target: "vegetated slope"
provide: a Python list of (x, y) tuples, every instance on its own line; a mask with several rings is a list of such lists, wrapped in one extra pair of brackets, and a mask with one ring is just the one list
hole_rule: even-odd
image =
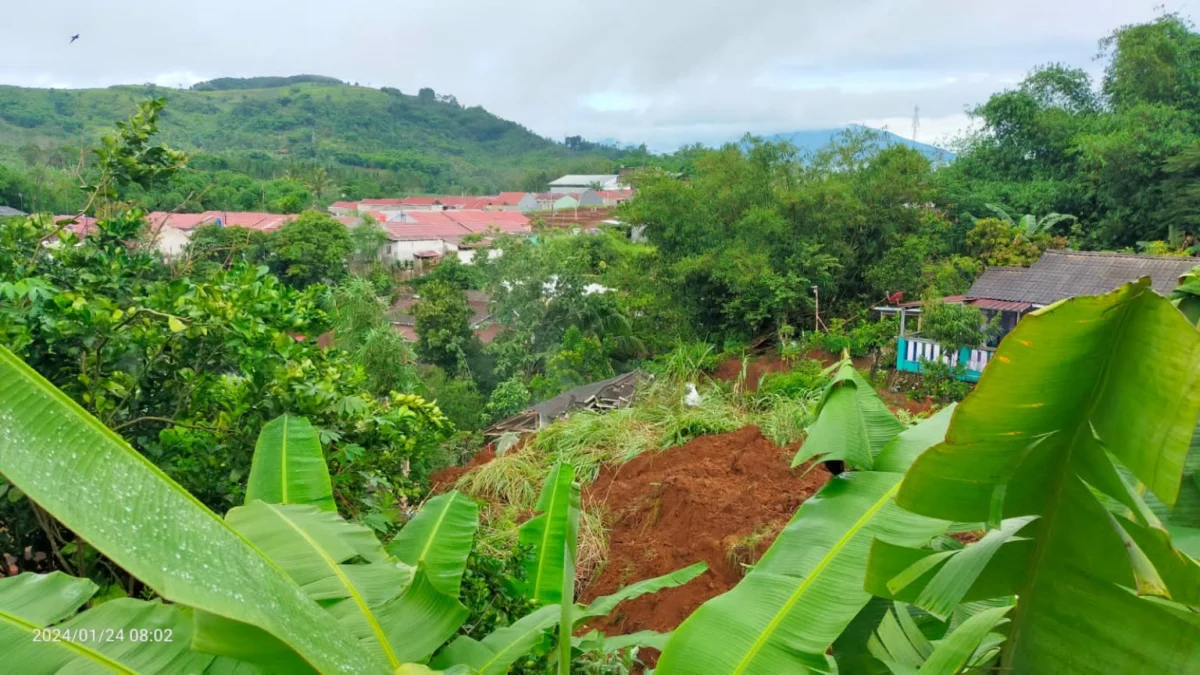
[(452, 96), (439, 96), (429, 89), (414, 97), (391, 88), (377, 89), (354, 86), (318, 76), (298, 76), (290, 78), (226, 78), (196, 85), (192, 90), (176, 90), (146, 85), (74, 90), (40, 89), (0, 86), (0, 154), (30, 144), (78, 146), (82, 142), (90, 145), (118, 121), (127, 118), (137, 102), (160, 95), (168, 99), (159, 137), (182, 150), (257, 156), (263, 159), (310, 159), (349, 166), (418, 171), (428, 173), (453, 172), (469, 176), (483, 170), (500, 173), (505, 169), (542, 169), (564, 165), (583, 171), (608, 171), (619, 150), (595, 148), (580, 152), (542, 137), (516, 123), (496, 117), (481, 107), (461, 107)]
[(625, 634), (642, 630), (671, 631), (703, 602), (732, 588), (743, 576), (743, 566), (755, 563), (802, 502), (819, 490), (830, 476), (822, 467), (791, 470), (789, 465), (795, 449), (783, 449), (767, 440), (757, 427), (745, 427), (735, 432), (702, 436), (672, 450), (645, 453), (622, 465), (605, 468), (595, 482), (585, 490), (584, 503), (598, 505), (604, 514), (610, 543), (607, 562), (599, 576), (584, 593), (584, 601), (614, 592), (629, 583), (667, 573), (699, 561), (707, 561), (710, 570), (691, 583), (624, 603), (602, 624), (608, 634)]

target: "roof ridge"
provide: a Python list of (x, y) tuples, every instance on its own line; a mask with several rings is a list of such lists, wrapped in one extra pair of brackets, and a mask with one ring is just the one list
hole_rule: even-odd
[(1052, 254), (1057, 255), (1079, 255), (1093, 257), (1126, 258), (1144, 260), (1170, 260), (1174, 261), (1192, 258), (1196, 258), (1196, 256), (1151, 255), (1116, 251), (1086, 251), (1063, 249), (1047, 249), (1042, 255)]

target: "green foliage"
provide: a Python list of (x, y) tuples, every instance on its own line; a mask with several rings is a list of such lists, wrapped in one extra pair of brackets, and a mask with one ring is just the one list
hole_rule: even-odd
[(158, 131), (159, 116), (166, 103), (165, 99), (157, 98), (138, 105), (137, 112), (126, 121), (117, 123), (117, 133), (100, 138), (100, 146), (94, 150), (97, 160), (98, 183), (83, 187), (86, 191), (105, 201), (114, 202), (124, 197), (128, 187), (135, 186), (149, 188), (168, 180), (187, 160), (183, 153), (161, 145), (151, 145), (151, 139)]
[(840, 354), (846, 350), (854, 357), (868, 356), (892, 345), (894, 341), (898, 325), (895, 316), (887, 316), (877, 321), (871, 321), (864, 315), (860, 316), (852, 328), (846, 329), (847, 321), (843, 319), (831, 319), (826, 331), (813, 334), (810, 339), (814, 345), (830, 354)]
[(485, 422), (482, 412), (488, 399), (480, 392), (476, 383), (468, 377), (454, 376), (439, 368), (424, 369), (418, 390), (422, 396), (435, 402), (457, 429), (471, 431), (481, 429)]
[(378, 222), (368, 214), (364, 214), (358, 224), (349, 229), (350, 238), (352, 242), (354, 255), (359, 262), (377, 261), (383, 248), (389, 240), (388, 234)]
[(611, 364), (599, 339), (592, 337), (585, 337), (577, 326), (572, 326), (565, 332), (559, 350), (547, 361), (545, 378), (535, 378), (534, 394), (540, 399), (550, 398), (560, 392), (573, 387), (605, 379), (614, 376)]
[(940, 298), (929, 298), (922, 302), (921, 313), (921, 335), (937, 342), (949, 349), (956, 350), (963, 347), (974, 348), (983, 345), (997, 334), (999, 324), (997, 315), (988, 320), (982, 311), (973, 306), (959, 303), (946, 303)]
[(240, 263), (255, 265), (266, 264), (271, 253), (269, 242), (271, 234), (249, 228), (219, 226), (214, 224), (198, 227), (192, 233), (184, 250), (186, 258), (198, 264), (208, 263), (230, 268)]
[(780, 395), (790, 397), (798, 397), (803, 396), (812, 391), (823, 389), (828, 380), (828, 376), (825, 372), (821, 362), (815, 359), (804, 359), (787, 371), (769, 373), (764, 375), (758, 386), (758, 393), (763, 396), (769, 396)]
[(975, 221), (975, 225), (967, 234), (966, 242), (969, 250), (986, 266), (1028, 267), (1038, 259), (1050, 243), (1046, 235), (1027, 237), (1019, 226), (1005, 222), (997, 218), (983, 218)]
[(355, 246), (346, 227), (326, 214), (313, 211), (306, 211), (293, 221), (283, 226), (269, 241), (272, 268), (281, 279), (293, 286), (301, 288), (316, 284), (335, 284), (347, 275), (347, 260)]
[(532, 401), (532, 393), (518, 377), (513, 377), (499, 384), (489, 397), (484, 410), (484, 415), (490, 423), (507, 418), (527, 408)]
[(917, 387), (909, 391), (909, 397), (918, 400), (922, 400), (928, 397), (939, 403), (944, 404), (964, 399), (971, 392), (971, 385), (962, 379), (966, 372), (966, 367), (962, 364), (951, 366), (939, 360), (933, 361), (923, 361), (921, 365), (921, 379)]
[[(146, 206), (170, 210), (189, 200), (206, 209), (296, 211), (309, 206), (318, 194), (354, 199), (404, 193), (492, 194), (517, 187), (532, 170), (544, 170), (549, 176), (528, 189), (543, 192), (547, 181), (565, 173), (606, 173), (614, 170), (630, 152), (601, 146), (570, 148), (540, 137), (516, 123), (498, 118), (482, 108), (460, 106), (449, 97), (405, 95), (396, 90), (352, 86), (329, 78), (302, 75), (291, 78), (222, 78), (195, 86), (191, 91), (167, 90), (152, 86), (124, 86), (86, 90), (0, 88), (0, 119), (7, 131), (6, 146), (15, 149), (30, 143), (64, 149), (70, 159), (55, 163), (48, 172), (67, 179), (78, 158), (78, 143), (93, 144), (139, 100), (163, 96), (170, 102), (160, 125), (162, 135), (172, 146), (203, 153), (179, 183), (150, 190)], [(271, 193), (286, 176), (307, 175), (313, 166), (328, 171), (328, 187), (321, 187), (306, 178), (289, 197)], [(41, 204), (63, 199), (42, 194)], [(61, 190), (72, 190), (72, 182), (64, 179)]]
[(463, 291), (483, 288), (486, 282), (486, 277), (480, 266), (464, 264), (455, 256), (448, 256), (440, 261), (430, 272), (416, 279), (412, 283), (413, 287), (420, 291), (426, 286), (433, 283), (440, 282)]
[(416, 390), (419, 378), (411, 345), (393, 329), (387, 318), (387, 307), (370, 281), (361, 277), (351, 277), (332, 291), (330, 307), (333, 318), (334, 339), (338, 347), (350, 353), (357, 364), (361, 365), (366, 375), (366, 387), (377, 395), (386, 395), (393, 391), (410, 393)]
[(479, 344), (468, 322), (473, 313), (467, 303), (464, 291), (445, 282), (438, 281), (422, 285), (421, 299), (412, 308), (415, 321), (415, 329), (418, 336), (417, 351), (423, 361), (436, 365), (451, 373), (456, 373), (466, 369), (470, 357), (479, 351)]
[(1102, 296), (1080, 298), (1024, 319), (995, 354), (998, 365), (959, 407), (943, 445), (918, 457), (901, 486), (896, 502), (909, 512), (961, 522), (988, 522), (991, 532), (981, 541), (949, 554), (874, 543), (867, 586), (873, 592), (912, 602), (940, 616), (957, 602), (1016, 595), (1017, 602), (999, 664), (1002, 669), (1042, 671), (1108, 668), (1170, 672), (1193, 667), (1200, 654), (1187, 637), (1197, 631), (1195, 585), (1200, 579), (1200, 566), (1176, 550), (1165, 528), (1142, 498), (1152, 493), (1166, 505), (1175, 504), (1200, 408), (1200, 394), (1195, 386), (1200, 339), (1193, 325), (1143, 280)]

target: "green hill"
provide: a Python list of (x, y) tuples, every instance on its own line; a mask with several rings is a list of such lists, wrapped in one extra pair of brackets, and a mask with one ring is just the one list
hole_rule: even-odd
[(168, 98), (161, 131), (162, 140), (196, 155), (199, 167), (230, 168), (257, 178), (277, 178), (298, 163), (338, 169), (370, 171), (387, 188), (409, 191), (532, 189), (543, 173), (609, 171), (623, 154), (620, 150), (589, 145), (576, 150), (539, 136), (516, 123), (498, 118), (481, 107), (462, 107), (454, 98), (426, 89), (412, 96), (391, 88), (376, 89), (351, 85), (323, 76), (302, 75), (293, 77), (225, 78), (198, 84), (190, 90), (174, 90), (148, 85), (76, 90), (32, 89), (0, 85), (0, 161), (19, 162), (24, 147), (76, 147), (82, 142), (90, 144), (131, 113), (136, 103), (151, 97)]

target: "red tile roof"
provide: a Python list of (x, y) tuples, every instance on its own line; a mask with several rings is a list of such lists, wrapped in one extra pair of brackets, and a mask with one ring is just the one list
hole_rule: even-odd
[(390, 204), (393, 203), (406, 206), (431, 206), (439, 203), (438, 198), (432, 197), (408, 197), (400, 200), (383, 200)]
[(501, 192), (495, 199), (496, 204), (508, 206), (516, 206), (529, 193), (523, 192)]
[(343, 201), (336, 201), (329, 206), (332, 208), (339, 208), (348, 209), (352, 210), (357, 209), (359, 202)]
[(514, 212), (471, 210), (451, 210), (447, 211), (405, 211), (405, 222), (389, 222), (384, 225), (393, 240), (417, 240), (440, 239), (456, 240), (467, 235), (486, 232), (493, 228), (502, 232), (513, 233), (530, 232), (529, 219), (522, 214)]
[(65, 226), (65, 229), (80, 237), (86, 237), (96, 230), (96, 218), (88, 216), (59, 215), (54, 217), (54, 224), (61, 225), (67, 221), (75, 221)]
[(416, 203), (408, 201), (411, 199), (421, 199), (419, 198), (410, 198), (400, 199), (389, 198), (385, 199), (364, 199), (359, 202), (359, 204), (375, 206), (391, 206), (412, 205)]

